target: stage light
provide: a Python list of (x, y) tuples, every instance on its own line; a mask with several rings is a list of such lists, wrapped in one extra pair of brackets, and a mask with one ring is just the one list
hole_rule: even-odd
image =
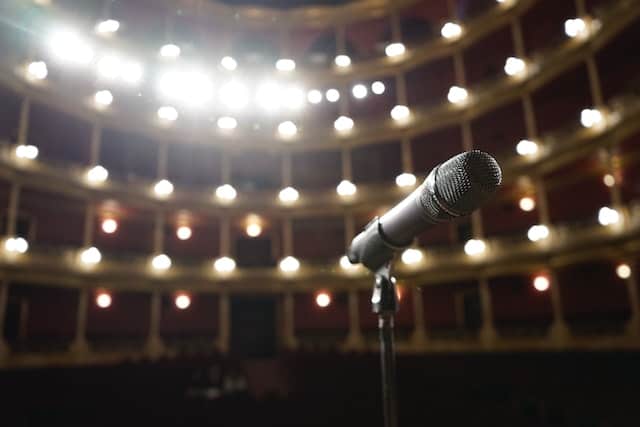
[(174, 44), (166, 44), (161, 47), (160, 52), (160, 56), (164, 57), (165, 58), (176, 58), (180, 56), (181, 52), (181, 51), (180, 47)]
[(249, 93), (247, 87), (243, 84), (237, 81), (231, 81), (221, 86), (219, 94), (221, 103), (228, 108), (236, 110), (239, 110), (243, 108), (248, 104), (249, 98)]
[(174, 107), (168, 106), (163, 106), (158, 109), (157, 114), (158, 118), (164, 121), (168, 122), (177, 120), (178, 116), (178, 112)]
[(327, 100), (332, 103), (333, 103), (337, 102), (340, 98), (340, 94), (338, 90), (333, 88), (327, 90), (325, 95)]
[(100, 308), (105, 309), (111, 306), (112, 302), (112, 298), (110, 294), (106, 292), (102, 291), (97, 294), (96, 297), (95, 302), (96, 300), (96, 305)]
[(213, 84), (206, 74), (193, 70), (191, 71), (171, 71), (166, 73), (161, 76), (158, 82), (158, 88), (162, 95), (168, 99), (172, 100), (176, 100), (194, 107), (201, 106), (211, 99), (213, 95)]
[(450, 102), (454, 104), (460, 104), (466, 101), (468, 97), (468, 91), (464, 88), (456, 86), (453, 86), (449, 89), (447, 97)]
[(312, 104), (318, 104), (322, 102), (323, 97), (322, 92), (316, 89), (315, 89), (308, 91), (307, 98), (308, 102)]
[(410, 187), (414, 186), (416, 184), (417, 180), (416, 176), (414, 174), (405, 172), (399, 175), (395, 178), (396, 185), (401, 188)]
[(480, 239), (470, 239), (465, 243), (464, 248), (465, 253), (470, 256), (476, 256), (480, 255), (484, 253), (486, 249), (486, 245), (484, 241)]
[(101, 78), (109, 80), (114, 80), (121, 74), (122, 70), (122, 66), (121, 62), (117, 57), (110, 55), (104, 56), (96, 63), (98, 76)]
[(565, 31), (566, 35), (572, 38), (579, 37), (584, 37), (588, 35), (587, 26), (584, 20), (580, 18), (576, 18), (574, 19), (569, 19), (565, 21), (564, 26)]
[(101, 262), (102, 256), (99, 250), (95, 247), (91, 247), (82, 251), (80, 258), (81, 262), (86, 265), (95, 265)]
[(620, 215), (618, 211), (614, 209), (607, 207), (601, 207), (598, 213), (598, 220), (601, 225), (606, 226), (612, 225), (618, 223), (620, 219)]
[(340, 54), (342, 55), (337, 55), (334, 60), (336, 66), (343, 68), (349, 67), (351, 64), (351, 59), (348, 55)]
[(423, 257), (423, 254), (421, 250), (414, 248), (407, 248), (402, 252), (401, 257), (402, 262), (406, 265), (414, 265), (422, 261)]
[(234, 259), (224, 256), (215, 260), (214, 265), (214, 269), (219, 273), (230, 273), (234, 271), (236, 267), (236, 263)]
[(157, 270), (162, 271), (168, 270), (171, 267), (172, 263), (171, 259), (165, 254), (160, 254), (155, 256), (152, 260), (152, 265), (153, 269)]
[(391, 57), (397, 57), (402, 55), (405, 54), (406, 50), (405, 45), (402, 43), (396, 42), (398, 43), (392, 43), (388, 44), (385, 48), (385, 52), (386, 56)]
[(223, 68), (229, 71), (235, 71), (238, 65), (237, 62), (233, 57), (230, 56), (226, 56), (221, 59), (220, 63)]
[(98, 23), (95, 28), (96, 32), (103, 35), (116, 33), (120, 27), (119, 21), (112, 19), (108, 19)]
[(587, 128), (591, 128), (598, 125), (602, 123), (602, 118), (603, 120), (602, 114), (599, 110), (595, 109), (582, 109), (580, 117), (580, 121), (583, 127)]
[(446, 39), (451, 40), (456, 39), (460, 37), (462, 33), (462, 28), (459, 24), (451, 22), (446, 22), (441, 29), (441, 35)]
[(104, 233), (111, 234), (112, 234), (117, 230), (118, 226), (118, 224), (116, 220), (112, 218), (107, 218), (102, 221), (101, 225), (101, 229), (102, 229)]
[(22, 237), (10, 237), (5, 240), (4, 245), (6, 251), (10, 253), (14, 253), (23, 254), (27, 252), (29, 245), (27, 241)]
[(280, 270), (285, 273), (292, 273), (298, 271), (300, 267), (300, 263), (295, 257), (291, 256), (286, 257), (280, 261), (279, 266)]
[(154, 193), (159, 197), (166, 197), (172, 194), (174, 190), (174, 186), (173, 185), (169, 180), (165, 179), (160, 179), (154, 186)]
[(610, 188), (615, 186), (616, 182), (615, 177), (611, 174), (605, 174), (603, 177), (603, 182), (605, 186), (610, 187)]
[(93, 60), (94, 54), (92, 48), (83, 40), (78, 37), (75, 33), (68, 31), (63, 31), (53, 35), (50, 41), (50, 47), (54, 56), (59, 60), (68, 63), (76, 65), (88, 65)]
[(305, 95), (303, 90), (297, 87), (290, 87), (285, 89), (285, 90), (282, 94), (283, 103), (284, 107), (290, 110), (297, 110), (303, 107), (304, 103)]
[(536, 206), (535, 198), (534, 200), (532, 197), (522, 197), (519, 201), (519, 205), (520, 209), (526, 212), (529, 212), (534, 210)]
[(394, 121), (401, 122), (406, 122), (410, 117), (410, 110), (407, 106), (403, 105), (397, 105), (395, 106), (394, 106), (390, 113), (390, 115)]
[(234, 200), (237, 196), (237, 192), (234, 187), (229, 184), (223, 184), (217, 188), (215, 193), (217, 198), (222, 201), (226, 202), (230, 202)]
[(546, 225), (538, 224), (539, 225), (534, 225), (530, 227), (527, 233), (528, 239), (533, 242), (537, 242), (548, 238), (550, 233), (549, 229)]
[(331, 296), (326, 292), (320, 292), (316, 295), (315, 300), (315, 302), (319, 307), (324, 308), (328, 307), (331, 303)]
[(273, 113), (280, 109), (283, 102), (282, 97), (282, 90), (275, 82), (267, 82), (262, 84), (257, 88), (256, 95), (256, 104), (267, 112)]
[(632, 274), (631, 268), (628, 264), (624, 263), (620, 264), (616, 267), (616, 273), (619, 278), (624, 279), (629, 279), (631, 276), (631, 272)]
[(137, 84), (141, 81), (143, 74), (143, 69), (141, 65), (137, 63), (133, 62), (128, 62), (130, 63), (126, 63), (122, 66), (121, 77), (125, 83), (133, 85)]
[(112, 104), (113, 100), (113, 96), (111, 92), (107, 90), (101, 90), (97, 92), (96, 92), (94, 96), (94, 101), (97, 107), (100, 108), (105, 108)]
[(176, 307), (181, 310), (184, 310), (188, 308), (191, 304), (191, 299), (189, 295), (185, 293), (179, 293), (181, 294), (176, 295), (174, 302)]
[(37, 158), (39, 153), (39, 149), (36, 146), (27, 144), (21, 144), (16, 146), (14, 152), (16, 157), (20, 159), (33, 160)]
[(361, 84), (355, 84), (357, 85), (353, 86), (352, 91), (353, 96), (357, 99), (363, 99), (367, 96), (368, 92), (367, 88), (365, 85)]
[(550, 282), (549, 278), (543, 275), (539, 275), (535, 277), (533, 281), (533, 285), (536, 290), (540, 292), (544, 292), (548, 290), (550, 286)]
[(287, 121), (280, 123), (278, 126), (278, 134), (283, 138), (288, 139), (294, 137), (297, 133), (297, 126), (291, 121)]
[(299, 192), (294, 188), (290, 186), (283, 189), (279, 192), (279, 197), (280, 201), (286, 204), (289, 204), (294, 202), (298, 200), (299, 198)]
[(384, 83), (380, 81), (376, 81), (372, 83), (371, 88), (372, 92), (377, 95), (381, 95), (385, 92), (386, 88)]
[(349, 197), (355, 195), (357, 191), (357, 186), (348, 180), (342, 180), (336, 188), (337, 194), (342, 197)]
[(286, 72), (290, 72), (295, 70), (296, 66), (295, 60), (287, 58), (283, 58), (276, 61), (276, 69), (280, 71)]
[(524, 139), (519, 141), (516, 147), (516, 151), (519, 155), (524, 156), (530, 156), (535, 155), (538, 151), (538, 144), (533, 141)]
[(34, 80), (44, 80), (48, 75), (48, 69), (46, 63), (43, 61), (35, 61), (30, 63), (27, 67), (27, 78)]
[(526, 65), (525, 61), (519, 58), (513, 57), (508, 57), (505, 63), (504, 70), (507, 75), (511, 76), (515, 76), (522, 73), (526, 70)]
[(245, 231), (247, 235), (248, 236), (254, 238), (260, 236), (262, 232), (262, 227), (259, 223), (255, 222), (254, 222), (247, 224)]
[(347, 132), (353, 129), (354, 123), (352, 119), (346, 116), (340, 116), (339, 118), (335, 120), (334, 124), (334, 128), (339, 132)]
[(178, 227), (176, 231), (176, 235), (179, 240), (188, 240), (192, 235), (192, 230), (189, 226), (183, 225)]
[(226, 116), (222, 117), (220, 117), (217, 121), (217, 125), (219, 129), (226, 130), (232, 130), (236, 128), (238, 124), (236, 119), (232, 117)]
[(99, 184), (105, 182), (108, 178), (108, 170), (100, 165), (96, 165), (88, 170), (86, 176), (88, 182), (94, 184)]

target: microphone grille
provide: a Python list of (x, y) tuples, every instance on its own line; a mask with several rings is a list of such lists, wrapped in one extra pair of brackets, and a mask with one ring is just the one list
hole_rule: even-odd
[(473, 150), (455, 156), (442, 164), (438, 168), (434, 186), (436, 195), (445, 208), (459, 215), (465, 215), (472, 212), (494, 193), (500, 185), (502, 180), (502, 175), (500, 167), (495, 159), (487, 153), (477, 150)]

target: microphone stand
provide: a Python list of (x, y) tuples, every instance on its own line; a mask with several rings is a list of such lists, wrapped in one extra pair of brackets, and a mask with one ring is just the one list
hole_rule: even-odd
[(394, 320), (398, 307), (395, 278), (391, 277), (391, 267), (389, 262), (375, 272), (375, 279), (371, 301), (373, 312), (378, 315), (378, 320), (381, 362), (384, 427), (397, 427), (397, 393), (395, 379), (396, 375), (395, 362), (394, 333)]

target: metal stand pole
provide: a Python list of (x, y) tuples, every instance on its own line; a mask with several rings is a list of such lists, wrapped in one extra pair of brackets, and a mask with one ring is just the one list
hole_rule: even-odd
[(372, 298), (372, 308), (374, 313), (378, 314), (379, 322), (379, 333), (381, 360), (383, 409), (384, 415), (384, 427), (397, 427), (397, 421), (396, 384), (394, 336), (394, 317), (397, 310), (397, 297), (395, 283), (395, 279), (390, 276), (390, 266), (386, 265), (375, 273), (375, 281)]

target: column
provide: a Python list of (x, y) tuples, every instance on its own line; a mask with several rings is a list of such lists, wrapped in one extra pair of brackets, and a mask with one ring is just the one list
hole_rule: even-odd
[(4, 337), (4, 330), (6, 313), (6, 309), (8, 301), (9, 286), (9, 282), (5, 280), (5, 281), (0, 282), (0, 362), (3, 358), (7, 357), (10, 351), (10, 348)]
[(159, 291), (155, 290), (151, 293), (150, 310), (150, 321), (149, 330), (146, 347), (147, 352), (152, 358), (156, 358), (161, 355), (164, 350), (164, 346), (160, 334), (160, 327), (162, 303), (162, 295)]
[(10, 190), (9, 198), (9, 202), (7, 212), (7, 228), (6, 232), (7, 236), (11, 237), (16, 235), (17, 220), (19, 201), (20, 192), (21, 188), (19, 184), (13, 183)]
[(640, 336), (640, 301), (638, 293), (638, 287), (636, 269), (631, 260), (629, 260), (628, 265), (631, 266), (631, 275), (625, 282), (628, 292), (631, 315), (627, 325), (627, 333), (636, 338)]
[(481, 278), (479, 282), (479, 290), (481, 307), (482, 321), (482, 326), (480, 332), (480, 338), (484, 346), (491, 346), (495, 341), (497, 337), (497, 333), (495, 329), (492, 308), (491, 296), (487, 278)]
[(422, 294), (421, 289), (417, 286), (413, 286), (411, 290), (412, 294), (413, 313), (414, 321), (414, 328), (411, 340), (412, 344), (418, 348), (424, 345), (428, 339), (425, 326), (424, 309)]
[(283, 295), (283, 323), (282, 325), (283, 329), (282, 334), (284, 347), (289, 350), (295, 350), (298, 344), (295, 335), (295, 313), (294, 296), (292, 292), (288, 291)]
[(164, 249), (164, 221), (165, 223), (164, 215), (165, 214), (161, 211), (156, 212), (153, 239), (154, 237), (153, 245), (154, 255), (162, 254)]
[(556, 273), (552, 270), (549, 275), (550, 281), (550, 292), (553, 315), (553, 322), (549, 331), (549, 336), (556, 344), (563, 345), (570, 337), (570, 332), (564, 318), (560, 286)]
[(85, 288), (79, 290), (77, 311), (76, 316), (76, 331), (74, 340), (71, 346), (71, 351), (78, 354), (88, 353), (89, 349), (89, 345), (86, 339), (87, 317), (89, 291)]
[(90, 165), (91, 167), (99, 164), (100, 151), (102, 134), (102, 129), (98, 124), (94, 123), (92, 129), (90, 145)]
[(20, 145), (27, 144), (28, 138), (28, 133), (30, 114), (30, 99), (26, 96), (22, 101), (20, 111), (18, 127), (17, 142)]
[(401, 153), (402, 169), (403, 173), (413, 173), (413, 158), (411, 146), (411, 141), (408, 137), (404, 137), (401, 142)]
[(85, 212), (85, 219), (83, 233), (83, 243), (84, 247), (91, 247), (93, 244), (94, 227), (95, 217), (95, 208), (92, 201), (88, 201)]
[(349, 328), (348, 335), (344, 345), (345, 350), (355, 351), (364, 349), (365, 343), (364, 337), (362, 334), (360, 326), (359, 309), (359, 301), (357, 289), (350, 289), (348, 296)]
[(231, 314), (229, 294), (225, 293), (221, 293), (219, 296), (219, 315), (218, 336), (216, 346), (220, 353), (225, 354), (229, 352), (230, 344)]

